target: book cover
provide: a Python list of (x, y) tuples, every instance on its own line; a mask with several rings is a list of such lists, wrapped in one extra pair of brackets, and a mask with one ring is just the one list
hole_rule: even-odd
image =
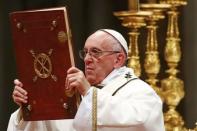
[(11, 26), (13, 38), (13, 42), (15, 50), (16, 61), (18, 74), (18, 79), (23, 83), (23, 87), (28, 93), (28, 103), (23, 105), (22, 108), (23, 119), (28, 121), (41, 120), (69, 119), (74, 118), (77, 108), (77, 96), (75, 92), (70, 92), (65, 95), (65, 86), (66, 72), (70, 67), (75, 65), (71, 37), (71, 30), (69, 24), (68, 16), (66, 7), (57, 7), (59, 8), (54, 8), (35, 10), (20, 11), (14, 12), (10, 14)]

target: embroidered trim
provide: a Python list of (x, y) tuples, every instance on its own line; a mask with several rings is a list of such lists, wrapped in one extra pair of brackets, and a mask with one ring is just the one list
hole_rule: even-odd
[(97, 89), (95, 88), (93, 88), (93, 94), (92, 98), (93, 96), (92, 101), (93, 99), (92, 108), (92, 131), (97, 131)]
[(123, 87), (128, 83), (133, 80), (135, 80), (139, 78), (135, 78), (128, 80), (128, 81), (118, 88), (112, 95), (113, 96)]

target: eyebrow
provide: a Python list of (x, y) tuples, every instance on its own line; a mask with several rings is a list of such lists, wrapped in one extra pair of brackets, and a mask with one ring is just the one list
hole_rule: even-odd
[[(93, 50), (96, 49), (94, 50), (103, 51), (101, 49), (94, 47), (90, 48), (89, 50)], [(84, 48), (84, 50), (88, 50), (87, 48)]]

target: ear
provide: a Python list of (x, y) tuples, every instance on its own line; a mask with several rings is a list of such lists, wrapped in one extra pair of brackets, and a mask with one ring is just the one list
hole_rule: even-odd
[(114, 68), (118, 68), (124, 65), (126, 57), (126, 55), (125, 54), (121, 52), (122, 53), (117, 53), (116, 58), (114, 62)]

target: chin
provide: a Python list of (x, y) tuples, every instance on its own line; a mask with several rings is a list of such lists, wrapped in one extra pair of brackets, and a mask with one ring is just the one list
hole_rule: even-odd
[(91, 85), (95, 85), (96, 81), (95, 77), (90, 76), (86, 76), (86, 77), (88, 81)]

